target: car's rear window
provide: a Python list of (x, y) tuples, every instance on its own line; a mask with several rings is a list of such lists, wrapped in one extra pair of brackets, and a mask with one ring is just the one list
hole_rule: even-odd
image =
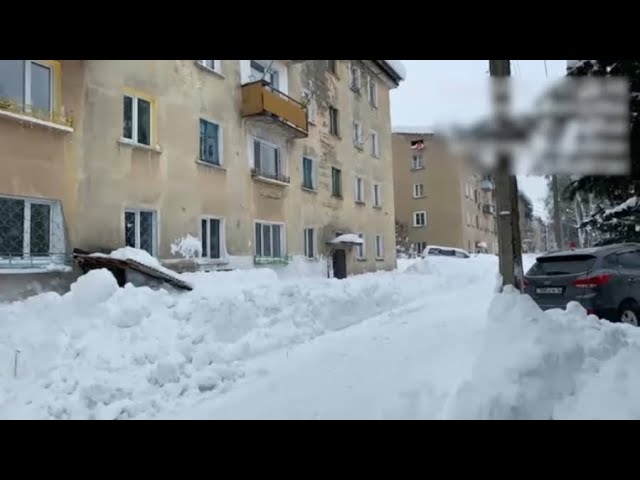
[(456, 252), (454, 250), (444, 249), (434, 248), (430, 248), (432, 249), (429, 249), (428, 255), (449, 256), (456, 256)]
[(548, 276), (557, 275), (578, 274), (586, 272), (592, 268), (597, 258), (590, 255), (568, 255), (566, 256), (557, 256), (538, 259), (531, 269), (527, 273), (528, 276)]

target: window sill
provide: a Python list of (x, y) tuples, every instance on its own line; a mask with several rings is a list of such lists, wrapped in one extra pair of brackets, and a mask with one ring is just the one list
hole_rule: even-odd
[(362, 143), (355, 143), (354, 141), (354, 148), (360, 151), (364, 151), (364, 144)]
[(338, 140), (342, 140), (341, 136), (338, 134), (330, 131), (329, 134), (334, 138)]
[(373, 208), (377, 210), (381, 210), (383, 209), (382, 205), (373, 205)]
[(303, 191), (314, 194), (316, 194), (318, 193), (317, 189), (305, 187), (306, 186), (303, 186), (301, 187), (302, 191)]
[(413, 225), (413, 228), (424, 228), (427, 226), (425, 225)]
[(376, 257), (375, 260), (377, 262), (381, 262), (385, 261), (385, 259), (381, 257)]
[(421, 195), (423, 196), (413, 196), (414, 199), (422, 199), (426, 198), (426, 195)]
[(356, 200), (355, 203), (356, 205), (361, 206), (366, 206), (366, 203), (364, 201), (360, 201)]
[(426, 168), (423, 166), (421, 167), (413, 167), (412, 166), (411, 171), (418, 171), (423, 170)]
[(146, 145), (135, 142), (121, 137), (118, 141), (119, 144), (133, 148), (159, 154), (162, 154), (162, 150), (158, 145), (154, 146)]
[(218, 71), (206, 66), (202, 64), (197, 61), (195, 61), (196, 66), (208, 73), (212, 74), (221, 78), (221, 79), (225, 79), (226, 78), (223, 74)]
[(341, 195), (332, 194), (331, 197), (332, 198), (338, 200), (343, 200), (343, 196)]
[(252, 176), (253, 180), (257, 182), (284, 187), (288, 187), (290, 184), (286, 182), (274, 179), (256, 174)]
[(356, 261), (359, 262), (367, 262), (367, 258), (356, 258)]
[(196, 164), (215, 170), (226, 172), (226, 168), (222, 165), (215, 164), (204, 161), (198, 159), (197, 161), (196, 159)]
[(376, 110), (379, 108), (378, 105), (371, 102), (369, 102), (371, 107)]
[(70, 133), (74, 132), (74, 129), (71, 127), (63, 125), (53, 122), (39, 119), (28, 115), (11, 112), (6, 110), (0, 109), (0, 117), (11, 119), (16, 121), (28, 123), (33, 125), (37, 125), (56, 130), (63, 132)]

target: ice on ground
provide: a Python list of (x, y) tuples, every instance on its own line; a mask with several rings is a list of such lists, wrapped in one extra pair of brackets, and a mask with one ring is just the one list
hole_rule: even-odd
[[(496, 296), (494, 290), (498, 264), (496, 256), (480, 255), (467, 259), (431, 258), (402, 262), (398, 271), (367, 274), (343, 280), (302, 277), (287, 279), (270, 269), (184, 274), (195, 290), (181, 294), (128, 285), (120, 289), (107, 270), (94, 270), (81, 277), (66, 295), (50, 293), (0, 306), (0, 418), (91, 419), (170, 418), (473, 418), (485, 419), (640, 418), (640, 374), (635, 366), (640, 360), (640, 329), (598, 321), (575, 303), (564, 310), (541, 311), (530, 298), (508, 290)], [(525, 269), (535, 257), (525, 256)]]

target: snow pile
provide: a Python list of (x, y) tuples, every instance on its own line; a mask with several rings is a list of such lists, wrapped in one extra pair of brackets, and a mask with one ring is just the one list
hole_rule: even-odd
[(353, 234), (343, 234), (331, 240), (330, 243), (335, 244), (343, 243), (362, 244), (364, 243), (363, 239), (358, 236), (359, 235)]
[(173, 244), (171, 246), (171, 252), (173, 256), (178, 254), (184, 258), (193, 258), (200, 257), (202, 253), (202, 243), (199, 239), (194, 237), (190, 235), (186, 235), (186, 236), (178, 240)]
[(483, 348), (475, 362), (471, 378), (460, 387), (449, 407), (447, 418), (488, 419), (640, 419), (640, 373), (636, 367), (640, 359), (640, 330), (626, 325), (603, 322), (590, 315), (577, 303), (570, 303), (566, 310), (541, 311), (531, 298), (510, 290), (494, 298), (488, 314), (489, 323), (483, 335)]

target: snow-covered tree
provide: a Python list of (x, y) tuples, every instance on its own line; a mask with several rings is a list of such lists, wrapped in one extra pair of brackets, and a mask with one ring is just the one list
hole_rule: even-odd
[(640, 232), (636, 227), (640, 222), (640, 203), (637, 196), (640, 192), (640, 152), (638, 148), (640, 140), (639, 122), (640, 102), (640, 60), (588, 60), (578, 62), (569, 73), (569, 76), (591, 76), (596, 77), (623, 76), (629, 79), (630, 87), (630, 138), (631, 176), (586, 176), (573, 180), (566, 190), (567, 199), (571, 200), (588, 198), (588, 204), (597, 205), (583, 220), (580, 227), (597, 231), (602, 238), (600, 243), (611, 243), (621, 241), (640, 241)]

